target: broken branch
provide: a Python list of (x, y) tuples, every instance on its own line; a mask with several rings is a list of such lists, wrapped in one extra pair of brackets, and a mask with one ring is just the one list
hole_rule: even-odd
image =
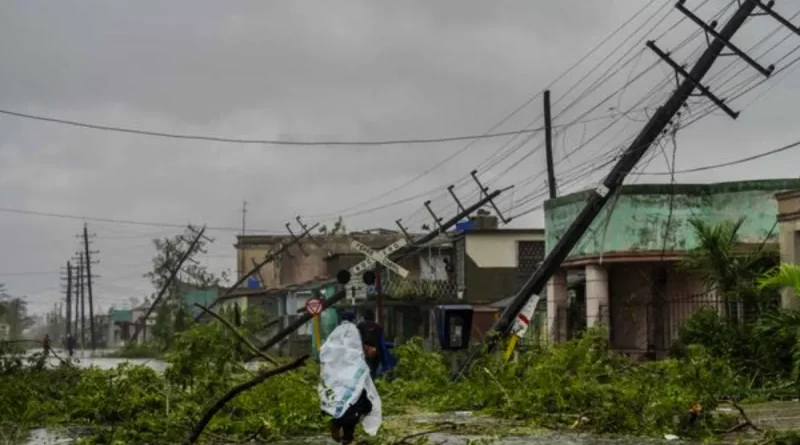
[(186, 443), (188, 445), (193, 445), (199, 438), (207, 425), (218, 411), (219, 412), (229, 401), (233, 399), (241, 393), (247, 391), (271, 377), (291, 371), (302, 366), (309, 357), (308, 355), (304, 355), (293, 362), (280, 367), (267, 370), (261, 373), (252, 379), (238, 385), (233, 388), (215, 403), (209, 409), (196, 425)]
[(227, 320), (226, 320), (218, 314), (202, 305), (197, 303), (193, 304), (222, 323), (241, 341), (253, 352), (267, 361), (278, 366), (279, 362), (265, 353), (261, 351), (254, 345)]

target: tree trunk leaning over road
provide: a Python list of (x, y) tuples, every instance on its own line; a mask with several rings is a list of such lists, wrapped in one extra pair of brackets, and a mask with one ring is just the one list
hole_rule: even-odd
[(234, 387), (213, 405), (209, 409), (196, 425), (186, 443), (188, 445), (192, 445), (196, 443), (205, 428), (217, 412), (218, 412), (230, 401), (241, 393), (250, 389), (261, 383), (271, 377), (282, 374), (303, 366), (305, 362), (310, 356), (304, 355), (293, 362), (283, 366), (267, 370), (261, 373), (252, 379)]
[(218, 314), (200, 304), (196, 303), (194, 305), (213, 317), (219, 321), (225, 326), (242, 342), (254, 353), (263, 358), (267, 361), (275, 365), (279, 365), (279, 362), (265, 353), (261, 351), (254, 345), (227, 320)]

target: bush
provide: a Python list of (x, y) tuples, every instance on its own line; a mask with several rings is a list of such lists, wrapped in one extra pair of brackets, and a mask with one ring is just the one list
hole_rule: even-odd
[[(686, 357), (639, 365), (609, 350), (606, 331), (590, 330), (582, 338), (551, 348), (542, 348), (522, 353), (510, 363), (493, 354), (474, 363), (466, 377), (454, 383), (442, 354), (425, 351), (417, 338), (396, 349), (398, 364), (393, 381), (378, 381), (385, 413), (419, 410), (436, 411), (475, 410), (502, 418), (553, 428), (568, 426), (587, 432), (617, 434), (703, 436), (711, 434), (718, 419), (711, 415), (719, 400), (735, 393), (740, 382), (725, 361), (713, 357), (700, 346), (687, 347)], [(168, 369), (162, 374), (141, 366), (124, 365), (112, 370), (81, 370), (67, 366), (47, 370), (41, 361), (23, 367), (11, 362), (0, 382), (0, 423), (11, 422), (21, 425), (92, 425), (90, 441), (101, 443), (183, 443), (192, 427), (213, 402), (235, 385), (251, 377), (239, 364), (244, 353), (239, 349), (237, 340), (222, 328), (213, 324), (191, 328), (176, 339), (176, 349), (167, 354)], [(230, 442), (241, 441), (257, 431), (263, 441), (324, 432), (326, 420), (320, 413), (318, 395), (319, 367), (311, 362), (300, 369), (270, 379), (230, 402), (208, 425), (205, 437), (223, 437)], [(698, 403), (705, 413), (695, 424), (687, 421), (689, 408)]]

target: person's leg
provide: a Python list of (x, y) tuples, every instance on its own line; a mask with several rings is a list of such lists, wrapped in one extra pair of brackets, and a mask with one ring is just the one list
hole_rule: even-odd
[(342, 426), (337, 419), (331, 419), (330, 424), (330, 432), (332, 440), (338, 443), (341, 441), (342, 435)]
[(341, 444), (351, 444), (354, 440), (355, 432), (358, 421), (357, 417), (356, 419), (352, 419), (343, 425), (343, 430), (341, 440)]

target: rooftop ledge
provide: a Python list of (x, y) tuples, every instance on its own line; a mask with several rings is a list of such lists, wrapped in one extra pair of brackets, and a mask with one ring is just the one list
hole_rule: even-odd
[[(781, 179), (770, 179), (697, 184), (668, 184), (638, 184), (624, 185), (620, 191), (621, 195), (668, 195), (673, 193), (681, 195), (698, 196), (749, 191), (766, 191), (775, 192), (800, 189), (800, 178), (783, 178)], [(594, 189), (589, 189), (548, 200), (544, 204), (545, 210), (584, 201), (588, 198)]]

